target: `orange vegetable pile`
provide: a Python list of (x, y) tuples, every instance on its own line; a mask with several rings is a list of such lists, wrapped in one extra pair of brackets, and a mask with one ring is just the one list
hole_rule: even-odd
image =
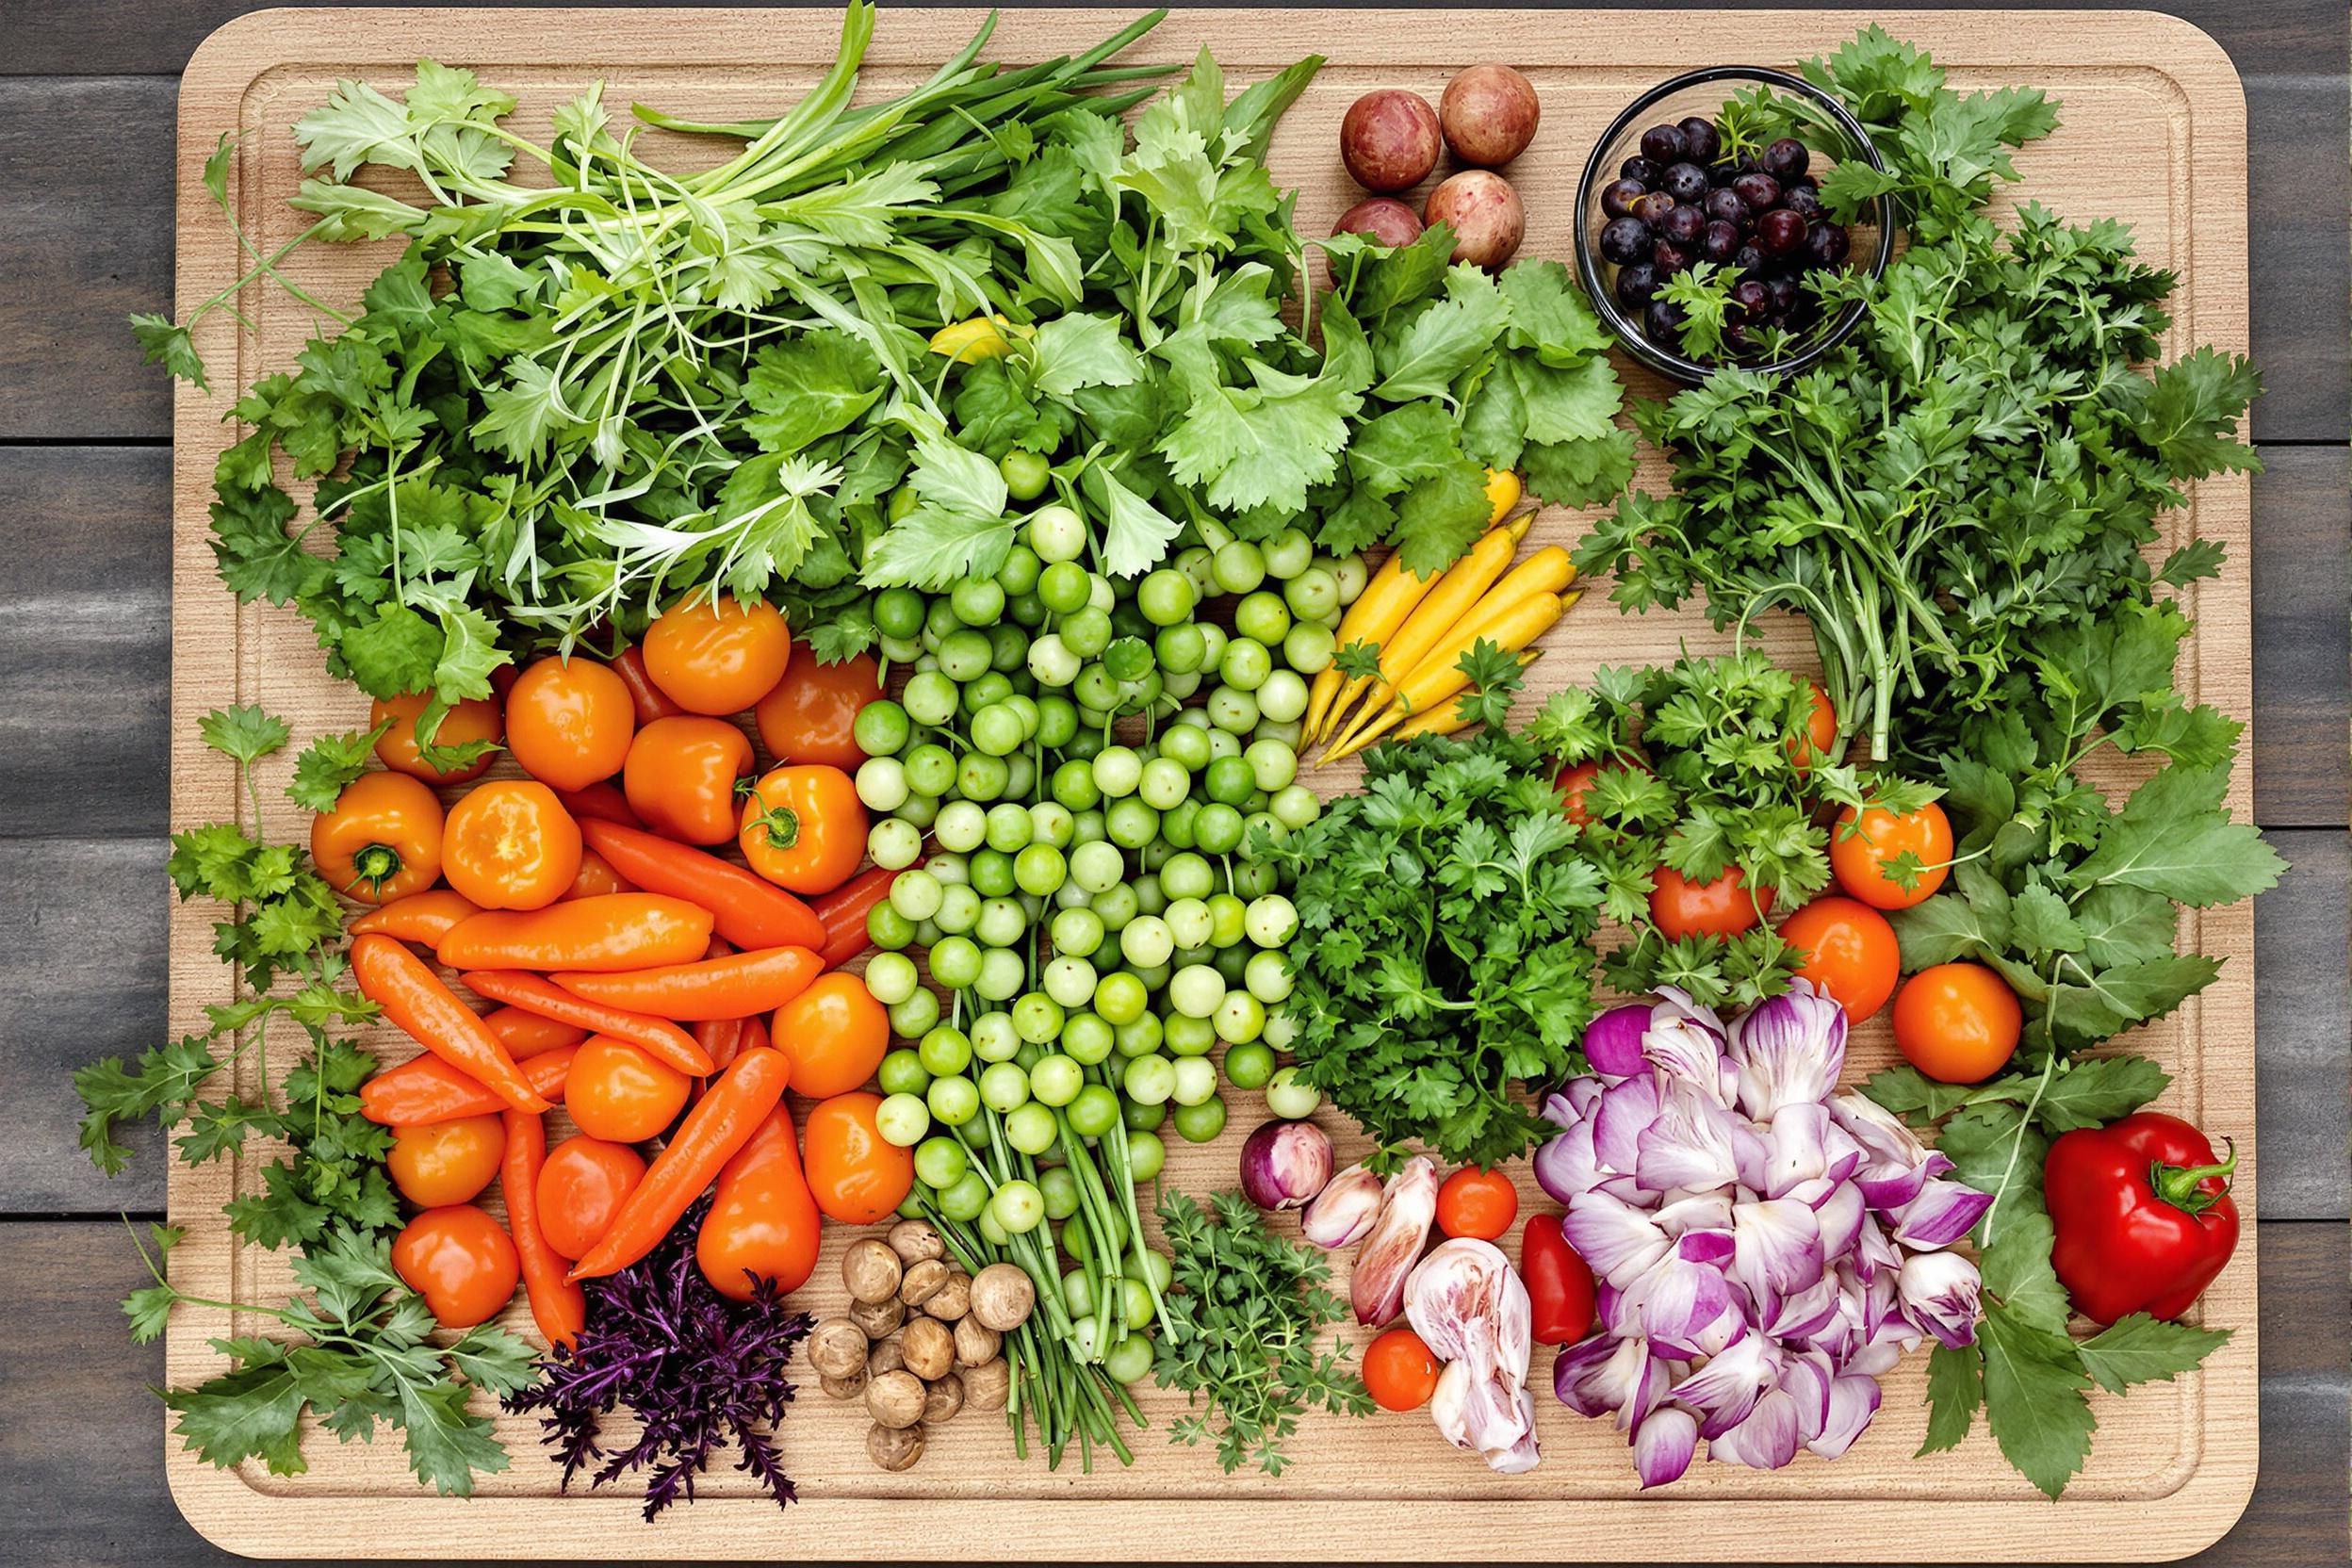
[[(436, 773), (415, 731), (422, 700), (377, 703), (379, 772), (363, 773), (313, 825), (314, 858), (342, 892), (369, 907), (351, 922), (352, 981), (423, 1053), (377, 1073), (360, 1091), (365, 1116), (397, 1130), (389, 1174), (416, 1212), (395, 1246), (395, 1266), (451, 1329), (498, 1315), (521, 1289), (544, 1338), (568, 1347), (584, 1324), (580, 1280), (610, 1274), (646, 1257), (706, 1190), (716, 1194), (695, 1239), (702, 1271), (722, 1293), (746, 1299), (760, 1277), (792, 1291), (813, 1270), (824, 1217), (862, 1224), (896, 1208), (911, 1186), (910, 1156), (877, 1136), (868, 1084), (888, 1045), (888, 1019), (857, 976), (828, 972), (867, 950), (867, 914), (887, 894), (892, 873), (863, 867), (868, 825), (852, 778), (855, 715), (880, 692), (872, 660), (825, 668), (796, 653), (780, 613), (721, 596), (675, 607), (610, 662), (550, 656), (519, 672), (501, 701), (470, 702), (445, 717), (435, 742), (501, 741), (525, 776), (482, 779), (489, 760)], [(811, 1100), (804, 1149), (783, 1098), (789, 1086)], [(495, 1184), (503, 1197), (504, 1225), (478, 1203)], [(775, 764), (760, 773), (753, 734)]]

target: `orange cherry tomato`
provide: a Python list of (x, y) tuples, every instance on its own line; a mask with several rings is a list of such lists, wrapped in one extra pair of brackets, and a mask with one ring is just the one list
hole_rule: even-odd
[(1380, 1334), (1365, 1349), (1363, 1364), (1363, 1379), (1375, 1402), (1387, 1411), (1403, 1412), (1420, 1408), (1433, 1396), (1441, 1373), (1440, 1364), (1425, 1342), (1411, 1328), (1397, 1327)]
[(714, 716), (728, 715), (753, 709), (785, 676), (792, 658), (792, 635), (781, 612), (761, 600), (744, 606), (730, 596), (719, 595), (714, 604), (708, 593), (699, 591), (666, 611), (650, 625), (641, 645), (646, 674), (662, 693), (689, 712)]
[(1819, 683), (1808, 678), (1806, 682), (1810, 705), (1802, 733), (1789, 736), (1785, 746), (1795, 769), (1800, 774), (1807, 773), (1817, 762), (1828, 758), (1837, 737), (1837, 717), (1827, 694)]
[(401, 1280), (424, 1298), (437, 1322), (447, 1329), (465, 1329), (488, 1320), (511, 1302), (520, 1278), (519, 1257), (506, 1230), (482, 1210), (468, 1204), (430, 1208), (413, 1218), (393, 1243), (391, 1263)]
[(643, 1179), (647, 1166), (644, 1158), (629, 1146), (582, 1135), (570, 1137), (548, 1152), (536, 1184), (541, 1230), (552, 1250), (570, 1261), (584, 1255), (601, 1239), (624, 1201)]
[(1511, 1179), (1501, 1171), (1464, 1168), (1454, 1172), (1441, 1186), (1437, 1199), (1436, 1222), (1446, 1236), (1494, 1240), (1505, 1234), (1517, 1217), (1518, 1195)]
[(836, 1095), (818, 1103), (808, 1112), (804, 1139), (806, 1176), (818, 1206), (827, 1217), (841, 1223), (859, 1225), (875, 1223), (895, 1210), (912, 1188), (913, 1151), (890, 1144), (879, 1133), (876, 1118), (881, 1097), (869, 1091)]
[(1882, 914), (1856, 900), (1832, 895), (1818, 897), (1790, 915), (1778, 929), (1781, 939), (1805, 956), (1797, 976), (1812, 982), (1840, 1004), (1850, 1021), (1858, 1022), (1877, 1014), (1893, 992), (1900, 973), (1899, 947), (1893, 929)]
[(1660, 866), (1654, 874), (1650, 906), (1653, 920), (1666, 939), (1676, 939), (1697, 933), (1732, 938), (1756, 927), (1772, 906), (1776, 891), (1768, 886), (1751, 896), (1739, 868), (1729, 868), (1710, 883), (1693, 884), (1670, 868)]
[(778, 1294), (788, 1294), (805, 1283), (814, 1271), (821, 1240), (822, 1217), (802, 1169), (790, 1108), (779, 1104), (717, 1175), (711, 1206), (698, 1231), (696, 1251), (703, 1275), (716, 1290), (739, 1301), (752, 1298), (756, 1278), (772, 1279)]
[(431, 1208), (467, 1203), (486, 1188), (498, 1174), (507, 1143), (501, 1117), (494, 1114), (396, 1130), (394, 1146), (385, 1159), (389, 1174), (402, 1195), (420, 1207)]
[[(1922, 902), (1944, 885), (1954, 849), (1950, 822), (1941, 807), (1932, 801), (1916, 811), (1900, 816), (1873, 806), (1857, 814), (1851, 806), (1841, 811), (1831, 833), (1830, 857), (1837, 882), (1847, 894), (1881, 910), (1907, 908)], [(1887, 874), (1887, 863), (1907, 853), (1925, 868), (1906, 890)]]
[(1944, 1083), (1969, 1084), (1990, 1077), (2011, 1059), (2020, 1036), (2023, 1017), (2017, 997), (2003, 980), (1986, 966), (1964, 961), (1935, 965), (1915, 974), (1897, 993), (1891, 1017), (1896, 1042), (1903, 1056), (1925, 1076)]
[(580, 826), (547, 784), (525, 780), (502, 780), (478, 786), (458, 802), (449, 814), (444, 870), (451, 888), (485, 910), (533, 910), (551, 905), (570, 890), (579, 874), (582, 847)]
[(599, 1034), (577, 1048), (565, 1086), (565, 1106), (580, 1131), (596, 1138), (620, 1143), (634, 1143), (652, 1137), (667, 1128), (687, 1102), (691, 1079), (630, 1042)]
[(774, 1011), (771, 1033), (775, 1045), (792, 1064), (791, 1081), (794, 1091), (814, 1100), (843, 1094), (863, 1086), (876, 1070), (889, 1047), (890, 1030), (887, 1009), (871, 995), (860, 976), (835, 972), (820, 976), (804, 991)]
[(427, 785), (401, 773), (364, 772), (342, 791), (332, 809), (313, 819), (310, 852), (319, 874), (329, 884), (357, 901), (376, 905), (428, 890), (442, 874), (446, 842), (446, 824), (441, 803)]
[(862, 653), (831, 666), (818, 662), (804, 645), (795, 645), (784, 677), (755, 707), (755, 719), (762, 743), (779, 763), (822, 764), (853, 771), (866, 760), (852, 732), (860, 710), (882, 695), (879, 667), (873, 658)]
[[(412, 693), (387, 699), (377, 698), (371, 705), (369, 727), (389, 723), (389, 727), (374, 745), (374, 753), (385, 767), (432, 784), (448, 785), (470, 781), (488, 769), (496, 752), (486, 750), (471, 763), (444, 772), (427, 765), (421, 757), (416, 724), (432, 700), (432, 693)], [(504, 737), (501, 705), (494, 698), (468, 699), (453, 706), (444, 716), (432, 741), (436, 746), (450, 747), (475, 742), (499, 743)]]
[(1561, 792), (1563, 814), (1573, 823), (1584, 826), (1590, 819), (1584, 803), (1586, 792), (1602, 771), (1632, 768), (1644, 772), (1649, 771), (1637, 760), (1611, 758), (1594, 760), (1562, 768), (1556, 777), (1556, 788)]
[(518, 678), (505, 703), (507, 743), (518, 764), (533, 777), (560, 790), (578, 791), (618, 774), (624, 764), (635, 728), (635, 712), (627, 684), (612, 670), (583, 657), (564, 658), (550, 656), (534, 662)]
[(869, 824), (851, 775), (837, 767), (822, 764), (778, 766), (761, 776), (743, 801), (738, 842), (752, 871), (795, 893), (813, 895), (833, 891), (855, 874), (865, 855)]
[(734, 724), (723, 719), (690, 715), (660, 719), (637, 731), (628, 754), (622, 784), (630, 808), (650, 830), (675, 841), (698, 845), (721, 843), (736, 833), (736, 783), (754, 769), (754, 756), (748, 738)]
[(621, 877), (606, 860), (593, 850), (583, 849), (580, 868), (571, 886), (561, 897), (565, 901), (635, 891), (633, 886)]

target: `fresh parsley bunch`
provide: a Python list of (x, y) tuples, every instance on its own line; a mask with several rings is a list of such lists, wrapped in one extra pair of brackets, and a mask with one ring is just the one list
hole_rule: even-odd
[[(1294, 885), (1301, 929), (1292, 952), (1298, 984), (1289, 1005), (1299, 1028), (1292, 1048), (1302, 1074), (1380, 1140), (1376, 1164), (1393, 1164), (1411, 1144), (1424, 1144), (1446, 1163), (1494, 1166), (1522, 1153), (1546, 1133), (1520, 1098), (1522, 1086), (1560, 1082), (1582, 1065), (1577, 1041), (1594, 1011), (1592, 939), (1609, 890), (1602, 868), (1580, 848), (1578, 828), (1562, 814), (1550, 763), (1537, 745), (1493, 721), (1467, 741), (1426, 735), (1367, 751), (1365, 787), (1280, 844), (1261, 845)], [(1492, 690), (1515, 686), (1517, 671), (1484, 670)]]
[(159, 1336), (172, 1307), (183, 1304), (257, 1313), (304, 1336), (297, 1342), (246, 1336), (210, 1342), (233, 1362), (232, 1369), (194, 1388), (164, 1394), (188, 1449), (221, 1469), (259, 1457), (274, 1476), (301, 1475), (309, 1468), (301, 1449), (301, 1423), (310, 1414), (343, 1442), (370, 1440), (379, 1423), (400, 1430), (416, 1477), (443, 1495), (470, 1496), (478, 1475), (507, 1470), (510, 1457), (493, 1434), (491, 1420), (467, 1409), (474, 1388), (500, 1397), (527, 1386), (535, 1375), (531, 1349), (522, 1339), (495, 1325), (476, 1326), (449, 1344), (439, 1343), (433, 1311), (393, 1271), (389, 1233), (337, 1224), (295, 1257), (291, 1269), (304, 1294), (273, 1310), (186, 1296), (165, 1279), (165, 1259), (183, 1233), (169, 1227), (152, 1226), (153, 1254), (139, 1249), (155, 1281), (123, 1302), (136, 1343)]
[(1328, 1286), (1330, 1265), (1321, 1251), (1271, 1234), (1261, 1213), (1239, 1192), (1213, 1193), (1208, 1211), (1189, 1196), (1169, 1190), (1162, 1195), (1158, 1211), (1172, 1256), (1174, 1290), (1165, 1298), (1168, 1316), (1182, 1330), (1158, 1338), (1155, 1380), (1208, 1406), (1171, 1423), (1171, 1442), (1193, 1445), (1213, 1436), (1221, 1468), (1229, 1474), (1247, 1462), (1278, 1478), (1289, 1460), (1283, 1449), (1300, 1416), (1315, 1407), (1358, 1417), (1371, 1413), (1372, 1401), (1344, 1346), (1318, 1353), (1316, 1336), (1345, 1315), (1343, 1300)]

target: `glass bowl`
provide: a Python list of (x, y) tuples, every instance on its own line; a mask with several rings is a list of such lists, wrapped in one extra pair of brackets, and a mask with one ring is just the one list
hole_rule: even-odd
[[(1810, 368), (1851, 334), (1861, 321), (1865, 305), (1855, 299), (1804, 330), (1800, 348), (1775, 358), (1701, 360), (1648, 336), (1639, 317), (1620, 304), (1614, 292), (1618, 267), (1601, 254), (1599, 196), (1627, 157), (1636, 155), (1644, 130), (1696, 115), (1714, 120), (1737, 89), (1760, 86), (1805, 101), (1815, 111), (1795, 133), (1812, 154), (1811, 177), (1857, 155), (1883, 172), (1886, 164), (1866, 129), (1832, 96), (1793, 74), (1754, 66), (1720, 66), (1687, 73), (1659, 83), (1632, 101), (1596, 141), (1578, 183), (1575, 221), (1576, 258), (1581, 281), (1595, 308), (1633, 359), (1675, 381), (1695, 385), (1716, 369), (1733, 366), (1772, 375), (1790, 375)], [(1849, 271), (1866, 270), (1873, 280), (1884, 271), (1891, 254), (1896, 231), (1888, 200), (1882, 195), (1850, 226)]]

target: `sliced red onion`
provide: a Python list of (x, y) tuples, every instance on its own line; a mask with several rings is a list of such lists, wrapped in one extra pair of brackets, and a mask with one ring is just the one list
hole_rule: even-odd
[(1799, 1447), (1797, 1403), (1789, 1394), (1776, 1388), (1763, 1395), (1741, 1420), (1725, 1429), (1709, 1435), (1709, 1456), (1712, 1461), (1740, 1463), (1756, 1469), (1776, 1469), (1792, 1462)]
[(1904, 1260), (1899, 1275), (1898, 1291), (1904, 1319), (1948, 1347), (1956, 1348), (1974, 1343), (1983, 1283), (1975, 1265), (1949, 1251), (1915, 1253)]
[(1918, 1250), (1939, 1250), (1966, 1236), (1994, 1201), (1992, 1196), (1944, 1179), (1930, 1179), (1916, 1197), (1897, 1212), (1893, 1235), (1897, 1244)]
[(1644, 1071), (1646, 1065), (1642, 1049), (1642, 1037), (1650, 1023), (1653, 1008), (1649, 1003), (1625, 1004), (1604, 1012), (1588, 1026), (1581, 1045), (1594, 1073), (1612, 1078), (1626, 1078)]
[(1562, 1221), (1564, 1238), (1596, 1274), (1621, 1285), (1640, 1275), (1667, 1254), (1671, 1242), (1646, 1213), (1604, 1192), (1595, 1191), (1574, 1198)]
[(1302, 1211), (1301, 1233), (1307, 1240), (1330, 1250), (1355, 1244), (1371, 1229), (1380, 1206), (1382, 1189), (1381, 1179), (1359, 1162), (1334, 1176)]
[(1642, 1490), (1671, 1483), (1686, 1473), (1694, 1455), (1698, 1437), (1698, 1422), (1687, 1410), (1669, 1405), (1655, 1411), (1640, 1424), (1632, 1443), (1636, 1474)]
[(1595, 1272), (1599, 1333), (1562, 1351), (1554, 1367), (1555, 1394), (1581, 1414), (1610, 1417), (1632, 1445), (1642, 1486), (1663, 1485), (1684, 1473), (1704, 1439), (1711, 1460), (1768, 1468), (1788, 1463), (1800, 1447), (1833, 1458), (1854, 1442), (1879, 1406), (1878, 1378), (1931, 1335), (1949, 1345), (1971, 1340), (1982, 1283), (1972, 1262), (1941, 1250), (1968, 1233), (1989, 1200), (1944, 1176), (1953, 1168), (1899, 1119), (1855, 1093), (1832, 1097), (1847, 1039), (1842, 1010), (1806, 986), (1729, 1026), (1670, 988), (1645, 1008), (1618, 1008), (1596, 1022), (1586, 1045), (1594, 1070), (1548, 1097), (1544, 1113), (1560, 1130), (1536, 1155), (1538, 1180), (1567, 1206), (1562, 1232)]
[(1253, 1131), (1243, 1146), (1240, 1158), (1240, 1181), (1245, 1193), (1261, 1210), (1279, 1211), (1304, 1205), (1320, 1194), (1331, 1179), (1334, 1160), (1329, 1136), (1314, 1122), (1299, 1120), (1269, 1120)]
[(1745, 1114), (1759, 1121), (1770, 1121), (1786, 1105), (1818, 1106), (1834, 1089), (1843, 1063), (1847, 1028), (1844, 1009), (1800, 979), (1788, 993), (1758, 1004), (1731, 1026), (1724, 1054), (1737, 1070), (1737, 1099)]

